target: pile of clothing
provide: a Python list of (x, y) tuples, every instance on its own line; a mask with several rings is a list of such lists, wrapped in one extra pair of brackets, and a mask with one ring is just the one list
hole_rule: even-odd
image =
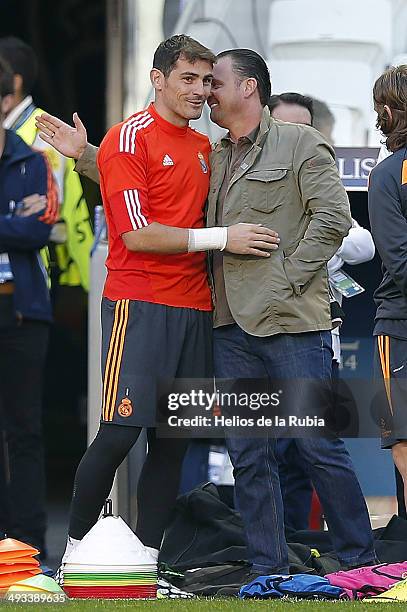
[(407, 562), (392, 564), (382, 564), (329, 574), (324, 577), (306, 574), (300, 574), (285, 576), (278, 575), (260, 576), (240, 588), (238, 596), (242, 599), (256, 598), (261, 599), (280, 599), (284, 597), (291, 597), (316, 600), (321, 599), (325, 600), (330, 599), (374, 601), (407, 601)]
[(281, 597), (286, 595), (311, 598), (337, 598), (360, 599), (368, 596), (391, 597), (390, 588), (397, 589), (398, 597), (407, 592), (404, 580), (407, 576), (407, 521), (398, 517), (393, 517), (385, 528), (375, 530), (375, 550), (382, 565), (343, 572), (333, 550), (328, 532), (308, 531), (287, 533), (289, 552), (290, 576), (278, 576), (254, 577), (250, 575), (251, 569), (247, 561), (247, 553), (242, 524), (239, 514), (225, 502), (216, 486), (210, 483), (178, 498), (174, 519), (164, 538), (160, 553), (160, 575), (179, 588), (199, 596), (214, 596), (237, 595), (248, 597)]

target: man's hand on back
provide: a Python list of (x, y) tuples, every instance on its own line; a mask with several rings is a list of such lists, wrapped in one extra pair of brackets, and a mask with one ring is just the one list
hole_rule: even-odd
[(36, 117), (36, 126), (39, 131), (40, 138), (52, 146), (63, 155), (70, 158), (79, 159), (85, 150), (87, 143), (87, 133), (85, 127), (75, 112), (73, 115), (74, 128), (58, 118), (47, 113), (43, 113)]
[(270, 257), (269, 251), (277, 249), (280, 241), (278, 234), (274, 231), (258, 224), (240, 223), (235, 225), (228, 227), (228, 238), (225, 250), (231, 253), (247, 255), (255, 255), (261, 257)]

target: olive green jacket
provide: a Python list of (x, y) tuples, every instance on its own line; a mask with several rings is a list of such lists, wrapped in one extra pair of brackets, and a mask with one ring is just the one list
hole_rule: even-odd
[[(326, 263), (338, 249), (351, 226), (349, 203), (335, 164), (333, 150), (316, 130), (308, 126), (287, 123), (273, 120), (265, 107), (256, 141), (231, 179), (224, 201), (222, 225), (229, 226), (240, 222), (259, 223), (278, 232), (281, 241), (278, 249), (272, 252), (269, 258), (224, 253), (223, 264), (226, 292), (229, 306), (235, 320), (244, 331), (256, 336), (267, 336), (279, 333), (295, 333), (331, 329), (331, 322)], [(211, 158), (211, 184), (208, 201), (207, 222), (208, 227), (215, 226), (217, 200), (227, 164), (228, 150), (226, 143), (221, 140), (214, 147)]]
[(97, 153), (99, 148), (88, 143), (84, 152), (81, 158), (77, 160), (75, 166), (75, 170), (80, 174), (86, 176), (98, 184), (100, 183), (100, 179), (96, 161)]

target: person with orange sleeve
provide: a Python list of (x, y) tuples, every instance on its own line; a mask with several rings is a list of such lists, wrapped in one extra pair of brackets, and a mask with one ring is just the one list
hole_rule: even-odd
[[(102, 362), (103, 392), (101, 422), (98, 433), (82, 459), (76, 473), (67, 547), (61, 564), (95, 523), (111, 488), (116, 470), (138, 438), (143, 428), (147, 428), (148, 451), (138, 484), (138, 510), (136, 534), (156, 560), (164, 531), (171, 518), (179, 486), (181, 464), (189, 441), (185, 438), (160, 438), (156, 436), (157, 379), (212, 378), (212, 299), (207, 277), (206, 251), (215, 249), (261, 257), (269, 257), (269, 250), (277, 248), (278, 238), (274, 231), (255, 224), (236, 224), (230, 227), (205, 228), (204, 214), (210, 175), (209, 159), (210, 145), (207, 137), (189, 128), (189, 120), (198, 118), (209, 95), (215, 55), (208, 49), (186, 35), (177, 35), (161, 43), (155, 52), (150, 76), (155, 92), (155, 102), (109, 130), (100, 147), (97, 160), (108, 231), (109, 251), (106, 263), (108, 272), (102, 299)], [(41, 123), (41, 137), (51, 143), (58, 132)], [(69, 145), (64, 154), (70, 155)]]
[[(38, 549), (42, 557), (46, 556), (45, 539), (46, 523), (44, 453), (42, 433), (42, 401), (43, 379), (51, 315), (51, 306), (46, 273), (40, 255), (40, 249), (47, 243), (52, 225), (56, 219), (54, 182), (51, 171), (43, 155), (29, 148), (17, 134), (2, 127), (3, 104), (13, 92), (13, 75), (7, 64), (0, 59), (0, 422), (5, 435), (6, 448), (0, 450), (0, 537), (9, 536), (30, 544)], [(3, 442), (3, 430), (0, 435)]]

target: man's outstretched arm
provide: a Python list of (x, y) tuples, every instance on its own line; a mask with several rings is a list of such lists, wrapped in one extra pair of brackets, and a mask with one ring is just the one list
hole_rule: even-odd
[(77, 160), (75, 170), (79, 173), (98, 183), (100, 182), (99, 174), (96, 163), (97, 148), (87, 142), (87, 133), (84, 125), (76, 113), (73, 114), (73, 127), (58, 118), (47, 113), (43, 113), (36, 117), (36, 126), (39, 131), (39, 135), (41, 139), (53, 147), (62, 154), (66, 156)]
[(190, 229), (166, 226), (156, 222), (152, 222), (139, 229), (122, 233), (121, 236), (127, 249), (133, 251), (164, 254), (172, 254), (213, 250), (225, 250), (231, 253), (243, 255), (250, 255), (260, 257), (270, 257), (270, 251), (277, 249), (280, 241), (277, 233), (258, 224), (241, 223), (226, 227)]

